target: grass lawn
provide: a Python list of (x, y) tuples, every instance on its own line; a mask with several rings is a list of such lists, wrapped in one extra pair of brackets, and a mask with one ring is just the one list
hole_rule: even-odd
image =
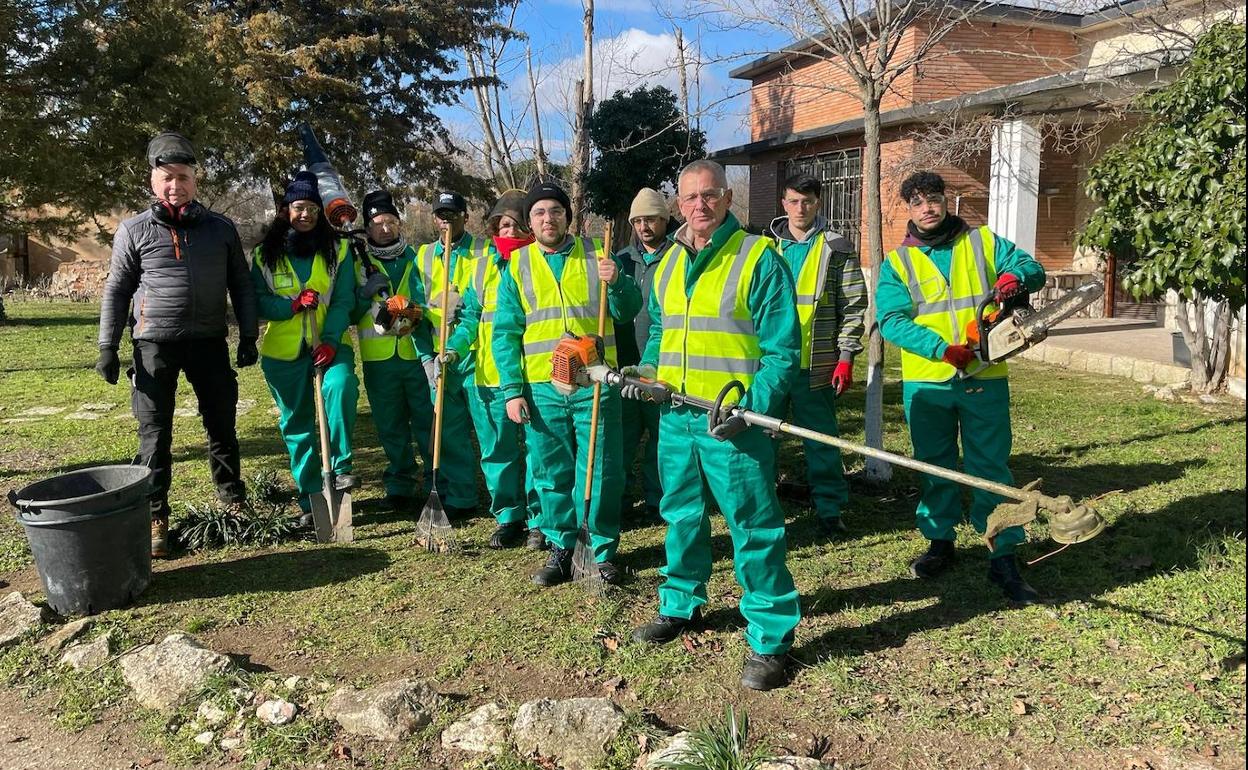
[[(736, 683), (745, 649), (727, 532), (720, 518), (712, 526), (717, 559), (709, 589), (709, 630), (662, 649), (628, 643), (630, 627), (653, 616), (663, 556), (661, 526), (626, 530), (619, 562), (634, 573), (626, 587), (595, 600), (573, 585), (542, 591), (528, 580), (540, 561), (532, 552), (485, 549), (493, 522), (482, 516), (462, 526), (466, 557), (430, 556), (411, 547), (411, 524), (380, 507), (383, 461), (364, 397), (356, 433), (356, 468), (362, 477), (354, 545), (325, 547), (299, 541), (263, 550), (224, 549), (165, 561), (138, 606), (101, 616), (129, 644), (187, 629), (220, 651), (242, 656), (254, 671), (309, 675), (362, 684), (408, 675), (432, 676), (463, 697), (458, 712), (492, 699), (516, 702), (542, 696), (609, 695), (641, 722), (694, 726), (719, 717), (727, 703), (749, 712), (762, 745), (802, 752), (813, 738), (826, 738), (829, 758), (865, 767), (1124, 767), (1141, 750), (1243, 767), (1245, 704), (1245, 426), (1243, 406), (1157, 402), (1130, 381), (1085, 375), (1023, 362), (1013, 368), (1014, 471), (1020, 483), (1041, 477), (1048, 493), (1093, 498), (1111, 526), (1105, 534), (1027, 569), (1027, 579), (1050, 600), (1045, 606), (1011, 610), (986, 578), (985, 549), (968, 526), (959, 536), (959, 565), (935, 583), (908, 579), (907, 564), (925, 545), (913, 525), (917, 478), (901, 470), (885, 488), (856, 488), (845, 517), (853, 537), (833, 546), (818, 540), (811, 510), (789, 505), (790, 560), (804, 606), (794, 656), (800, 664), (791, 686), (769, 694), (743, 692)], [(10, 323), (0, 327), (0, 474), (6, 491), (74, 466), (128, 462), (138, 445), (125, 386), (107, 386), (93, 371), (98, 305), (6, 299)], [(0, 686), (54, 694), (65, 729), (78, 729), (98, 719), (134, 719), (117, 676), (106, 669), (88, 677), (55, 672), (28, 642), (0, 652)], [(240, 436), (246, 473), (287, 470), (272, 403), (258, 368), (241, 371)], [(193, 395), (184, 381), (175, 422), (173, 499), (177, 518), (186, 505), (213, 499)], [(361, 749), (356, 759), (377, 767), (463, 767), (466, 760), (444, 757), (432, 731), (393, 750)], [(0, 578), (36, 596), (41, 592), (21, 528), (7, 515), (0, 525)], [(276, 742), (268, 755), (289, 762), (331, 760), (331, 743), (317, 728)], [(888, 449), (909, 453), (895, 359), (889, 361), (886, 415)], [(844, 436), (862, 438), (861, 385), (845, 398), (839, 412)], [(1030, 560), (1053, 548), (1039, 525), (1021, 554)], [(801, 445), (789, 441), (782, 452), (782, 469), (800, 475)], [(539, 768), (505, 756), (490, 767)]]

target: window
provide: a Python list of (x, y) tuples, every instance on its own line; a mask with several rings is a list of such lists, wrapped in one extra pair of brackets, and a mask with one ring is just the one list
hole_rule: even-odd
[(858, 245), (861, 232), (862, 194), (862, 166), (861, 149), (846, 150), (792, 159), (784, 164), (782, 181), (797, 173), (809, 173), (822, 182), (821, 213), (829, 222), (832, 229), (847, 237), (853, 244)]

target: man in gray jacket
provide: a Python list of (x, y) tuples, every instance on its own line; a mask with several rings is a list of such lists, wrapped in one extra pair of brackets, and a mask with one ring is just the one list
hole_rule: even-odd
[(228, 218), (212, 212), (196, 201), (195, 152), (189, 141), (177, 133), (162, 133), (151, 140), (147, 152), (155, 201), (148, 210), (122, 222), (114, 238), (112, 258), (102, 302), (97, 371), (109, 384), (117, 384), (121, 367), (117, 351), (124, 327), (130, 328), (134, 354), (133, 366), (128, 372), (132, 386), (132, 411), (139, 424), (139, 450), (135, 462), (151, 468), (155, 479), (151, 497), (153, 557), (167, 557), (172, 424), (179, 373), (184, 373), (193, 387), (208, 440), (209, 464), (219, 499), (240, 512), (245, 496), (235, 418), (238, 395), (237, 375), (230, 365), (228, 346), (227, 292), (240, 329), (236, 363), (241, 368), (257, 362), (258, 323), (252, 284), (237, 230)]

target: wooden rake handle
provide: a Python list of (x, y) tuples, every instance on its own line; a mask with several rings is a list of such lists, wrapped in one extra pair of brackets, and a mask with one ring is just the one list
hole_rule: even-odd
[[(443, 238), (443, 253), (442, 257), (444, 277), (444, 284), (441, 301), (442, 305), (439, 326), (439, 347), (437, 355), (441, 355), (445, 352), (448, 338), (448, 298), (451, 285), (451, 235), (449, 225)], [(435, 473), (440, 468), (443, 422), (443, 407), (446, 387), (447, 369), (446, 365), (440, 365), (434, 404), (434, 423), (432, 469)]]
[[(601, 380), (594, 383), (585, 483), (584, 501), (588, 507), (592, 497), (592, 490), (596, 456), (602, 385)], [(609, 286), (605, 280), (600, 280), (599, 285), (599, 297), (597, 334), (605, 346), (605, 338), (608, 304), (607, 294)], [(609, 258), (611, 254), (612, 232), (612, 222), (608, 221), (605, 226), (603, 238), (603, 254)]]

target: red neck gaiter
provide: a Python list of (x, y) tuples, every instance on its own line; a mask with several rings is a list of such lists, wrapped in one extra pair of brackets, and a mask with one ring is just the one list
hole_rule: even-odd
[(492, 240), (497, 250), (504, 260), (508, 259), (514, 251), (535, 242), (535, 238), (532, 234), (521, 238), (495, 236)]

